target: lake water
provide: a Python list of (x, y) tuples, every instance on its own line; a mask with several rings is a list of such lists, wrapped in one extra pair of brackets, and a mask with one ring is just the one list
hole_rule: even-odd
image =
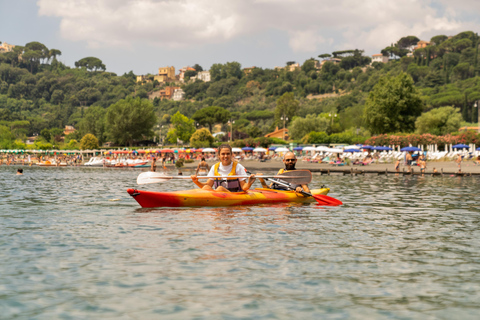
[[(0, 172), (0, 319), (11, 319), (262, 319), (478, 319), (480, 312), (480, 232), (479, 177), (366, 176), (314, 175), (313, 188), (325, 184), (332, 189), (330, 195), (345, 202), (342, 207), (323, 207), (312, 204), (210, 208), (141, 209), (125, 190), (134, 186), (139, 170), (72, 168), (46, 168), (24, 167), (24, 176), (15, 176), (16, 167), (1, 166)], [(180, 190), (194, 187), (189, 181), (174, 181), (167, 184), (148, 185), (149, 190)]]

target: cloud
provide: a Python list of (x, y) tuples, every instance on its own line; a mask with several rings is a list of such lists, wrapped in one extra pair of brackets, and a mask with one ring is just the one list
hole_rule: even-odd
[(106, 47), (115, 46), (132, 47), (140, 43), (169, 48), (193, 48), (199, 45), (227, 42), (242, 36), (263, 33), (272, 30), (284, 32), (288, 36), (290, 48), (295, 52), (315, 53), (327, 46), (333, 50), (357, 48), (375, 52), (406, 35), (415, 35), (421, 38), (443, 33), (449, 34), (479, 27), (479, 21), (469, 16), (471, 7), (480, 9), (477, 0), (457, 0), (453, 4), (446, 0), (439, 0), (434, 4), (429, 0), (412, 0), (396, 1), (374, 0), (339, 0), (335, 1), (325, 0), (99, 0), (95, 1), (79, 0), (38, 0), (39, 15), (53, 16), (61, 18), (60, 30), (62, 37), (74, 41), (85, 41), (92, 47)]

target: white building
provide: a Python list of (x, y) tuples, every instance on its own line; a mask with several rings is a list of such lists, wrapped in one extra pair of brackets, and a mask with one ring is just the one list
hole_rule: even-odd
[(211, 80), (210, 72), (208, 71), (201, 71), (197, 73), (196, 79), (201, 80), (205, 82), (210, 82)]
[(175, 101), (179, 101), (184, 99), (185, 93), (182, 89), (175, 89), (173, 94), (172, 99)]
[(375, 54), (373, 55), (372, 56), (372, 63), (375, 62), (387, 63), (389, 60), (388, 56), (384, 56), (383, 54)]

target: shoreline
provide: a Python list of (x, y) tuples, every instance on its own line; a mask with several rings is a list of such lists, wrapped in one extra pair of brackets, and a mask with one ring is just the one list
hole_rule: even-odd
[[(407, 166), (401, 163), (399, 172), (396, 172), (394, 163), (373, 163), (364, 166), (360, 165), (346, 165), (340, 166), (323, 163), (311, 163), (299, 160), (295, 168), (310, 170), (314, 173), (328, 174), (332, 173), (349, 174), (399, 174), (408, 175)], [(453, 161), (427, 161), (427, 165), (424, 174), (429, 175), (434, 174), (433, 169), (435, 168), (437, 172), (435, 175), (458, 175), (467, 176), (480, 175), (480, 165), (475, 165), (473, 161), (468, 161), (462, 162), (461, 168), (461, 172), (458, 171), (458, 164)], [(257, 160), (245, 160), (240, 162), (243, 166), (249, 170), (261, 171), (264, 170), (276, 171), (284, 167), (282, 161), (270, 160), (265, 162), (261, 162)], [(125, 168), (101, 167), (89, 167), (82, 164), (71, 166), (49, 166), (48, 168), (89, 168), (106, 169), (149, 170), (147, 167), (136, 168), (132, 167)], [(166, 164), (167, 170), (194, 171), (197, 167), (198, 161), (191, 163), (186, 163), (182, 168), (176, 168), (174, 164)], [(0, 167), (38, 167), (46, 168), (45, 166), (32, 165), (26, 164), (2, 164)], [(412, 166), (413, 175), (420, 175), (420, 167), (416, 166)], [(206, 161), (210, 166), (216, 163), (216, 161)], [(157, 170), (161, 168), (157, 165)]]
[[(364, 166), (360, 165), (348, 165), (340, 166), (323, 163), (312, 163), (299, 160), (296, 165), (296, 169), (306, 169), (314, 172), (325, 174), (331, 173), (352, 174), (362, 174), (366, 173), (377, 174), (407, 174), (407, 166), (401, 163), (400, 168), (400, 172), (395, 172), (395, 163), (373, 163)], [(437, 171), (438, 176), (442, 174), (447, 175), (458, 174), (458, 164), (453, 161), (427, 161), (426, 169), (424, 174), (431, 175), (434, 167)], [(246, 160), (239, 162), (249, 170), (278, 170), (284, 167), (282, 161), (271, 160), (266, 162), (262, 162), (255, 160)], [(475, 165), (473, 161), (463, 161), (461, 167), (461, 175), (480, 175), (480, 165)], [(195, 169), (198, 165), (194, 162), (186, 165), (180, 169)], [(420, 174), (420, 167), (416, 166), (412, 166), (413, 174)], [(215, 163), (214, 161), (206, 161), (210, 165)]]

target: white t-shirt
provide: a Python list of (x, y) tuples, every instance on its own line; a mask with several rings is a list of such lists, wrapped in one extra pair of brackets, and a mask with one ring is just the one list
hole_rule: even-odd
[[(233, 164), (233, 162), (228, 166), (223, 166), (221, 162), (218, 169), (218, 173), (222, 176), (226, 176), (231, 172)], [(248, 176), (246, 173), (245, 169), (241, 164), (237, 163), (236, 167), (236, 171), (235, 175), (241, 176), (245, 176), (245, 178), (239, 178), (239, 181), (245, 180)], [(209, 172), (207, 176), (210, 177), (215, 177), (215, 165), (211, 167)], [(208, 180), (212, 180), (214, 179), (210, 179)]]

